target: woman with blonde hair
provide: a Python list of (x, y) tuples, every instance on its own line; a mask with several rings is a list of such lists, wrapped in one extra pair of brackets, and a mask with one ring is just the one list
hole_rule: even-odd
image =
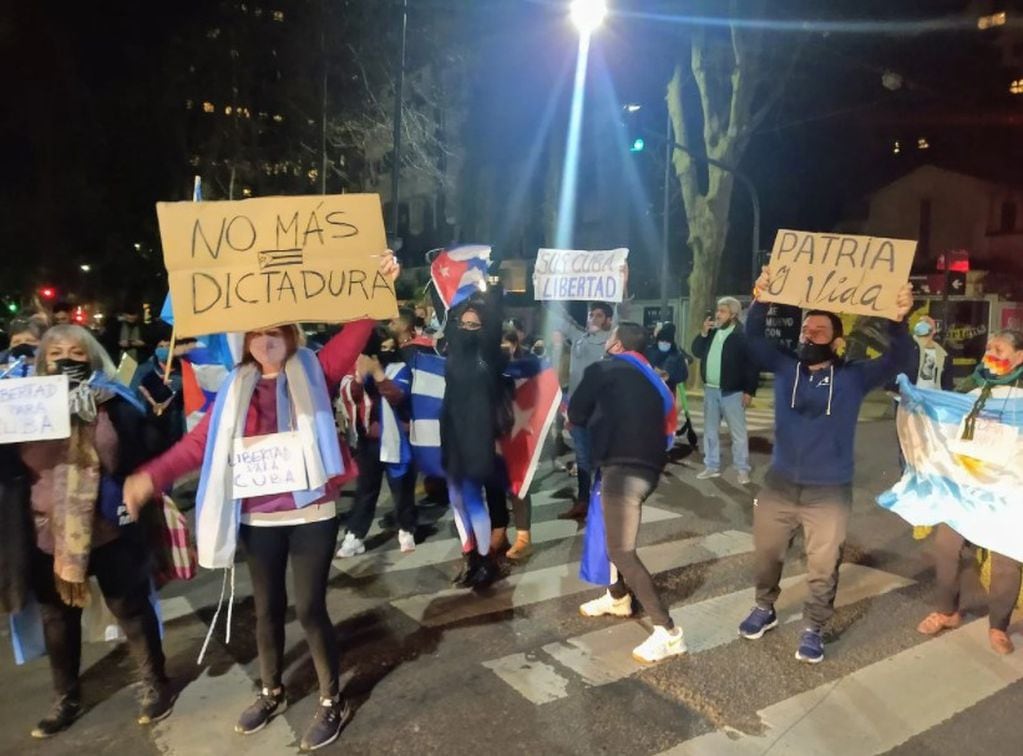
[(106, 603), (123, 630), (143, 683), (142, 706), (137, 722), (144, 725), (161, 720), (172, 712), (173, 700), (167, 681), (158, 620), (150, 600), (149, 553), (141, 531), (135, 524), (119, 525), (124, 477), (148, 456), (144, 414), (128, 391), (113, 381), (115, 369), (108, 355), (88, 331), (77, 325), (58, 325), (46, 331), (38, 347), (36, 366), (37, 376), (64, 374), (68, 379), (71, 434), (69, 438), (27, 442), (18, 446), (18, 454), (30, 485), (29, 503), (36, 541), (29, 560), (29, 585), (40, 607), (45, 644), (57, 699), (50, 713), (40, 721), (31, 734), (38, 738), (50, 737), (69, 727), (81, 712), (80, 673), (83, 607), (89, 602), (88, 575), (95, 575)]
[[(288, 601), (285, 578), (290, 561), (297, 615), (305, 633), (319, 683), (320, 705), (300, 744), (303, 751), (313, 751), (335, 741), (352, 713), (339, 688), (339, 652), (335, 630), (326, 609), (326, 588), (339, 529), (335, 501), (346, 473), (330, 398), (343, 377), (352, 370), (376, 323), (368, 319), (349, 323), (316, 354), (303, 347), (301, 333), (296, 324), (270, 327), (245, 333), (242, 363), (231, 372), (219, 391), (213, 408), (190, 434), (126, 481), (125, 502), (132, 516), (159, 491), (187, 473), (202, 468), (196, 500), (196, 536), (200, 566), (233, 570), (237, 541), (244, 546), (252, 582), (262, 687), (256, 701), (242, 713), (234, 730), (243, 736), (259, 731), (288, 706), (283, 685), (285, 618)], [(276, 449), (291, 449), (304, 471), (291, 485), (255, 495), (239, 492), (231, 465), (244, 456), (245, 439), (277, 434)], [(393, 282), (399, 271), (391, 253), (384, 255), (379, 270)]]

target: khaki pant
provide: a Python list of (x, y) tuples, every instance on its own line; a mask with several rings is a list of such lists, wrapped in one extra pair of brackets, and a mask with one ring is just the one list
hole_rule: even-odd
[(755, 555), (756, 603), (760, 608), (772, 608), (780, 593), (779, 583), (786, 554), (797, 529), (803, 527), (807, 563), (809, 596), (804, 608), (804, 617), (807, 627), (820, 630), (831, 617), (838, 584), (838, 569), (841, 559), (852, 500), (852, 486), (798, 486), (769, 473), (764, 486), (754, 504), (753, 532)]

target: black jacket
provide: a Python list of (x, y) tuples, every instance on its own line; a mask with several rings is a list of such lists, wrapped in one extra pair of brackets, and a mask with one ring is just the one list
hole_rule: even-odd
[(665, 436), (665, 414), (661, 395), (640, 370), (623, 360), (608, 358), (587, 367), (580, 385), (572, 394), (568, 410), (569, 421), (574, 425), (585, 426), (589, 432), (592, 460), (598, 468), (609, 465), (630, 465), (661, 471), (666, 463)]
[[(746, 335), (740, 323), (736, 323), (735, 328), (724, 343), (721, 356), (721, 392), (726, 395), (741, 391), (754, 397), (759, 381), (759, 369), (749, 354)], [(701, 380), (706, 384), (706, 358), (717, 330), (711, 330), (707, 336), (697, 335), (694, 339), (692, 346), (692, 354), (700, 360), (700, 370)]]

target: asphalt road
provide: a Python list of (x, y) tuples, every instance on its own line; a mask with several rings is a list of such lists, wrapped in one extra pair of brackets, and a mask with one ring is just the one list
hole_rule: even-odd
[[(378, 533), (367, 556), (336, 562), (328, 601), (343, 649), (343, 682), (357, 712), (337, 745), (323, 751), (359, 754), (416, 753), (631, 754), (881, 754), (1017, 753), (1023, 738), (1018, 713), (1023, 702), (1023, 652), (999, 658), (987, 647), (983, 602), (972, 568), (963, 577), (972, 623), (934, 640), (917, 635), (914, 625), (927, 613), (932, 580), (927, 544), (914, 541), (909, 526), (873, 504), (873, 496), (895, 482), (897, 471), (893, 425), (884, 420), (860, 423), (854, 509), (826, 661), (813, 667), (795, 662), (804, 567), (799, 537), (790, 552), (779, 609), (785, 623), (756, 643), (739, 639), (735, 628), (752, 604), (751, 504), (768, 459), (770, 436), (762, 423), (753, 438), (754, 486), (737, 487), (733, 472), (713, 481), (696, 481), (699, 464), (692, 456), (674, 461), (646, 508), (640, 537), (641, 555), (656, 572), (657, 583), (686, 633), (690, 653), (644, 670), (631, 661), (630, 650), (645, 635), (643, 614), (632, 620), (584, 619), (577, 605), (599, 593), (575, 579), (582, 538), (574, 526), (556, 520), (574, 481), (546, 465), (540, 473), (534, 513), (535, 555), (482, 597), (449, 588), (459, 563), (449, 515), (437, 507), (421, 509), (426, 538), (413, 556), (400, 555), (393, 534)], [(71, 730), (47, 742), (34, 742), (27, 734), (50, 705), (50, 682), (45, 659), (16, 668), (6, 652), (0, 660), (0, 753), (79, 754), (267, 754), (293, 752), (315, 706), (315, 679), (297, 621), (287, 625), (289, 711), (260, 734), (242, 738), (231, 731), (238, 713), (252, 700), (258, 675), (248, 583), (242, 566), (229, 645), (220, 626), (203, 667), (195, 662), (220, 592), (220, 576), (206, 573), (189, 584), (169, 586), (162, 594), (169, 668), (182, 692), (173, 716), (149, 730), (136, 726), (132, 668), (123, 646), (87, 643), (83, 665), (87, 712)]]

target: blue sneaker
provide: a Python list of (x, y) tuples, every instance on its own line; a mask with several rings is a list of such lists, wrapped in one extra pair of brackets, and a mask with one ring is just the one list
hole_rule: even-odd
[(778, 624), (777, 616), (773, 608), (765, 609), (755, 606), (747, 618), (739, 625), (739, 634), (744, 638), (753, 640), (761, 638), (768, 630), (775, 628)]
[(800, 643), (794, 657), (798, 660), (809, 663), (814, 664), (821, 662), (824, 658), (824, 645), (821, 633), (819, 630), (808, 628), (801, 635)]

